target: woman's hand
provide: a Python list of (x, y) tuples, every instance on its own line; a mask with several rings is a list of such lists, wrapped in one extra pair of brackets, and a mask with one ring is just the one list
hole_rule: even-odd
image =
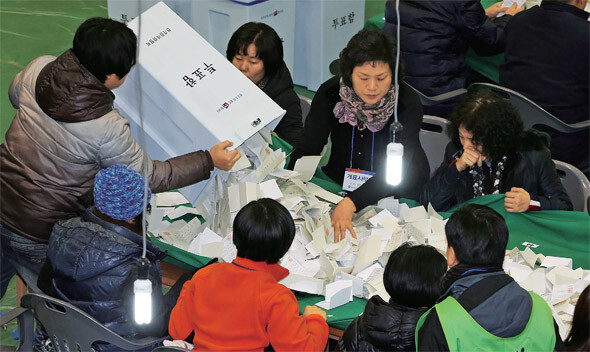
[(337, 242), (345, 238), (347, 228), (351, 233), (354, 238), (356, 238), (356, 234), (354, 231), (352, 224), (352, 217), (355, 211), (356, 211), (356, 207), (353, 201), (348, 197), (344, 197), (338, 204), (333, 211), (331, 215), (331, 224), (334, 228), (334, 242)]
[(477, 150), (468, 148), (470, 149), (465, 149), (462, 155), (458, 161), (457, 159), (456, 166), (458, 171), (461, 172), (471, 167), (477, 163), (479, 166), (485, 160), (485, 156), (481, 155)]
[(505, 11), (506, 14), (509, 15), (513, 16), (518, 13), (524, 10), (524, 5), (523, 5), (519, 7), (517, 6), (517, 2), (515, 2), (511, 7), (506, 10)]
[(209, 152), (213, 161), (215, 167), (219, 169), (227, 171), (231, 169), (235, 163), (241, 156), (238, 150), (236, 149), (232, 151), (227, 151), (227, 148), (231, 147), (234, 144), (231, 142), (226, 140), (215, 145), (211, 148)]
[(503, 1), (499, 1), (490, 6), (486, 9), (485, 8), (485, 13), (488, 18), (493, 19), (500, 13), (505, 11), (506, 10), (502, 6)]
[(505, 201), (504, 200), (505, 209), (509, 212), (523, 212), (528, 210), (531, 201), (530, 194), (525, 190), (521, 188), (516, 187), (512, 187), (510, 192), (506, 192)]

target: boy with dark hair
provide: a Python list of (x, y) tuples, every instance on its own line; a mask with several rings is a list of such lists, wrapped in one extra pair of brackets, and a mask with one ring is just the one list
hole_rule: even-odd
[(294, 223), (287, 209), (272, 199), (265, 198), (249, 203), (237, 213), (233, 227), (233, 241), (237, 248), (237, 258), (231, 263), (219, 263), (200, 270), (184, 286), (170, 317), (169, 332), (172, 339), (183, 340), (194, 331), (194, 350), (235, 351), (262, 351), (270, 344), (276, 351), (324, 351), (328, 336), (328, 329), (325, 312), (316, 306), (307, 306), (300, 317), (297, 299), (290, 290), (278, 282), (289, 274), (288, 270), (277, 264), (290, 247), (295, 233)]
[(447, 269), (446, 259), (435, 248), (425, 245), (413, 246), (408, 242), (396, 249), (389, 258), (383, 276), (383, 283), (390, 297), (389, 302), (385, 302), (380, 296), (376, 295), (369, 300), (362, 315), (354, 319), (352, 323), (348, 326), (339, 342), (340, 351), (370, 351), (374, 350), (389, 351), (404, 351), (415, 350), (415, 327), (420, 317), (428, 308), (433, 306), (441, 291), (440, 282)]
[(470, 204), (462, 207), (451, 216), (445, 228), (448, 243), (447, 262), (450, 268), (443, 279), (443, 293), (435, 306), (422, 316), (416, 328), (416, 346), (418, 351), (471, 351), (475, 350), (536, 351), (563, 350), (563, 344), (549, 307), (543, 299), (534, 293), (525, 291), (511, 277), (504, 273), (502, 266), (508, 238), (508, 229), (502, 216), (490, 208), (482, 205)]
[(113, 106), (114, 94), (110, 91), (120, 86), (136, 60), (136, 38), (134, 33), (122, 23), (103, 18), (93, 18), (84, 22), (76, 31), (73, 48), (58, 57), (42, 56), (34, 60), (15, 77), (9, 89), (10, 102), (18, 111), (6, 134), (5, 141), (0, 147), (0, 210), (1, 256), (0, 298), (4, 295), (9, 281), (17, 271), (32, 291), (39, 292), (36, 284), (39, 271), (45, 260), (48, 239), (53, 225), (56, 221), (81, 215), (91, 205), (94, 177), (98, 171), (115, 164), (120, 164), (140, 172), (147, 163), (147, 178), (153, 191), (160, 192), (185, 186), (208, 178), (213, 167), (229, 170), (240, 156), (238, 151), (225, 151), (232, 143), (224, 140), (209, 151), (197, 151), (164, 161), (152, 161), (131, 135), (128, 121)]

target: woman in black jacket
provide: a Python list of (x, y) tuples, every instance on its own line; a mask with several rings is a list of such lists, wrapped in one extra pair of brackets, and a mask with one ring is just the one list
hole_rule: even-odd
[(478, 93), (470, 96), (456, 106), (451, 115), (451, 126), (447, 129), (452, 141), (447, 145), (443, 162), (424, 188), (420, 200), (424, 205), (430, 202), (437, 211), (444, 211), (457, 204), (478, 196), (489, 194), (506, 193), (505, 207), (508, 212), (523, 212), (529, 210), (572, 210), (573, 206), (559, 179), (548, 148), (549, 137), (545, 134), (534, 130), (524, 131), (522, 121), (515, 107), (505, 100), (493, 93)]
[(383, 276), (383, 281), (390, 298), (388, 302), (384, 301), (380, 296), (376, 295), (369, 300), (362, 315), (358, 317), (348, 326), (339, 342), (340, 351), (406, 351), (415, 350), (414, 332), (418, 321), (422, 314), (432, 307), (441, 293), (441, 280), (447, 269), (446, 259), (435, 248), (425, 245), (413, 246), (407, 242), (392, 253), (387, 263)]
[(299, 98), (293, 88), (293, 83), (290, 73), (283, 60), (283, 46), (280, 38), (273, 28), (263, 23), (250, 22), (243, 25), (235, 31), (229, 41), (226, 53), (227, 59), (281, 107), (286, 113), (274, 130), (277, 135), (295, 147), (299, 146), (302, 132), (302, 113)]
[[(400, 81), (398, 93), (393, 82), (396, 58), (396, 43), (391, 34), (383, 30), (362, 30), (354, 36), (340, 54), (340, 76), (333, 77), (321, 85), (312, 102), (305, 126), (301, 147), (294, 150), (291, 155), (291, 166), (303, 155), (319, 155), (330, 136), (332, 145), (330, 159), (322, 170), (334, 181), (343, 185), (347, 168), (374, 172), (374, 176), (356, 189), (348, 188), (350, 192), (336, 207), (331, 216), (336, 241), (344, 237), (347, 229), (355, 236), (351, 221), (353, 213), (390, 195), (418, 200), (419, 192), (428, 179), (429, 168), (425, 153), (420, 144), (419, 133), (422, 121), (422, 107), (418, 96), (408, 85)], [(385, 179), (386, 149), (391, 137), (388, 129), (394, 121), (395, 95), (398, 95), (398, 116), (403, 128), (401, 135), (403, 147), (403, 181), (396, 186), (389, 186)]]

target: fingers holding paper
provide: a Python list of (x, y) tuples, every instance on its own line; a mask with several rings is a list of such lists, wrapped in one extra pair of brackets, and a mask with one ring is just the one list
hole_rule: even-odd
[(352, 225), (352, 217), (356, 209), (354, 202), (349, 198), (345, 196), (338, 204), (334, 209), (331, 215), (331, 224), (334, 229), (334, 242), (338, 242), (346, 237), (346, 230), (350, 231), (350, 232), (355, 239), (357, 237)]
[(225, 140), (213, 146), (209, 151), (215, 167), (219, 169), (227, 171), (231, 169), (236, 162), (241, 156), (237, 149), (230, 151), (226, 149), (233, 146), (233, 142)]

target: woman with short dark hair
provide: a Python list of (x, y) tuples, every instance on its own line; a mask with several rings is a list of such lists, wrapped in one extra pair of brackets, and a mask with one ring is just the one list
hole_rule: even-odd
[(378, 295), (373, 296), (367, 303), (363, 315), (358, 317), (348, 326), (339, 342), (340, 351), (404, 351), (415, 350), (414, 331), (417, 323), (422, 314), (435, 304), (441, 293), (441, 280), (447, 269), (446, 259), (435, 248), (425, 245), (413, 246), (408, 241), (392, 253), (387, 263), (383, 276), (383, 282), (390, 299), (386, 302)]
[(290, 73), (283, 60), (283, 48), (281, 39), (273, 28), (263, 23), (250, 22), (243, 25), (234, 32), (228, 44), (226, 55), (228, 60), (281, 107), (287, 112), (274, 130), (280, 137), (295, 147), (299, 145), (302, 132), (302, 113), (299, 98), (293, 88), (293, 83)]
[[(360, 30), (340, 53), (340, 65), (342, 76), (333, 77), (321, 85), (314, 98), (305, 124), (302, 145), (291, 154), (291, 167), (299, 157), (306, 155), (319, 155), (329, 136), (332, 144), (330, 159), (323, 169), (326, 175), (349, 192), (333, 211), (331, 219), (336, 241), (344, 237), (347, 230), (355, 236), (351, 221), (353, 213), (388, 196), (418, 199), (420, 190), (428, 179), (429, 168), (426, 156), (420, 144), (419, 135), (422, 119), (422, 108), (418, 95), (400, 77), (399, 92), (395, 87), (393, 80), (396, 58), (396, 41), (386, 30)], [(398, 116), (403, 128), (401, 137), (404, 148), (403, 161), (403, 180), (398, 186), (389, 186), (386, 181), (386, 148), (391, 138), (389, 129), (394, 120), (395, 99), (398, 95)], [(356, 189), (353, 185), (342, 182), (370, 173), (375, 175)]]
[(421, 197), (421, 203), (426, 204), (430, 202), (437, 211), (444, 211), (457, 204), (478, 196), (490, 194), (505, 193), (505, 209), (510, 212), (523, 212), (529, 210), (572, 210), (573, 206), (558, 176), (548, 148), (549, 139), (546, 134), (534, 130), (524, 131), (523, 124), (518, 112), (509, 102), (493, 93), (478, 93), (469, 96), (456, 106), (450, 116), (451, 123), (448, 132), (451, 142), (447, 145), (443, 162), (436, 172), (424, 188)]

